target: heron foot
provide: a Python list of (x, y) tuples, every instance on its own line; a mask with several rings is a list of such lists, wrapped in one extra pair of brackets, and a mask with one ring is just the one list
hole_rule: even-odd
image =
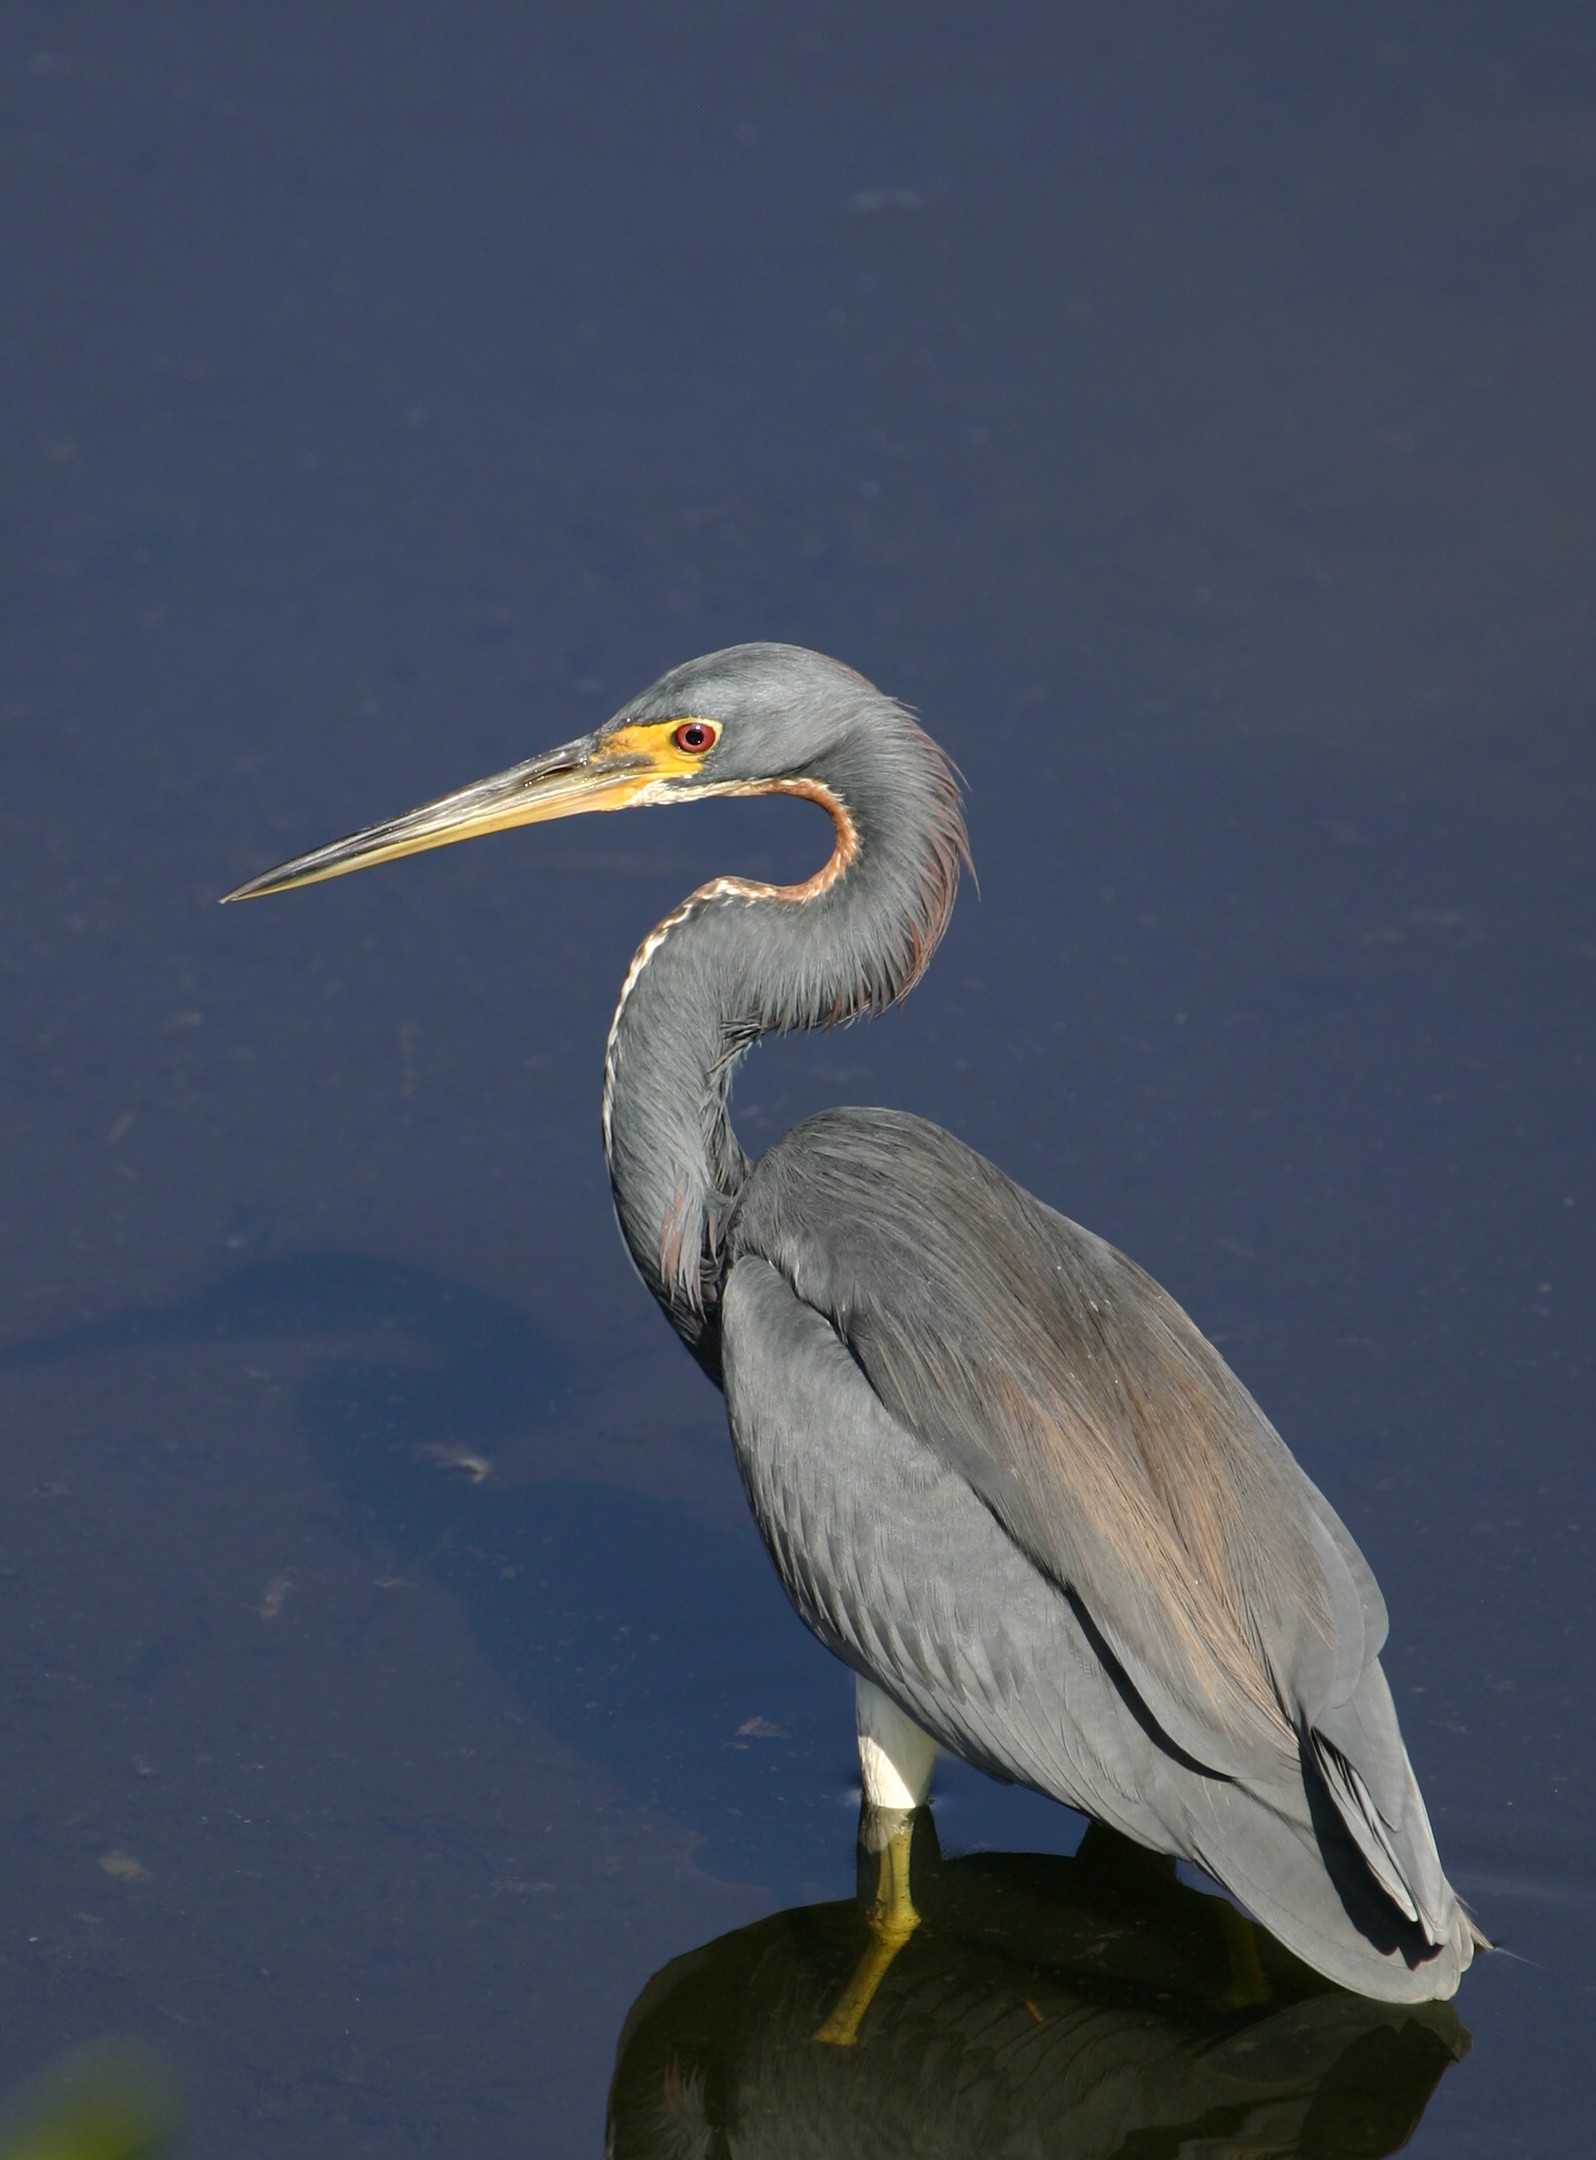
[(911, 1898), (910, 1859), (913, 1824), (912, 1813), (876, 1810), (872, 1829), (886, 1833), (878, 1848), (878, 1885), (866, 1919), (870, 1939), (836, 2005), (814, 2034), (816, 2042), (837, 2046), (855, 2046), (863, 2020), (893, 1961), (921, 1923)]

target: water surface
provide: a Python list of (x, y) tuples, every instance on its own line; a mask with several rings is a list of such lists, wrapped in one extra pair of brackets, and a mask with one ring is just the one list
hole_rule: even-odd
[[(3, 854), (4, 1706), (0, 2076), (106, 2029), (158, 2042), (194, 2094), (195, 2150), (266, 2156), (597, 2151), (616, 2053), (696, 1954), (739, 1975), (831, 1935), (854, 1881), (849, 1684), (788, 1615), (746, 1519), (716, 1400), (646, 1304), (615, 1238), (597, 1137), (598, 1068), (613, 995), (640, 934), (714, 871), (803, 874), (826, 843), (797, 805), (749, 804), (518, 834), (226, 915), (214, 896), (268, 862), (573, 735), (673, 661), (755, 635), (829, 649), (918, 706), (965, 770), (980, 883), (911, 1004), (881, 1025), (759, 1053), (736, 1097), (750, 1147), (827, 1101), (893, 1102), (938, 1119), (1157, 1273), (1221, 1345), (1364, 1544), (1393, 1609), (1389, 1671), (1451, 1873), (1501, 1941), (1456, 2006), (1473, 2046), (1389, 2061), (1384, 2128), (1422, 2155), (1582, 2149), (1595, 1974), (1590, 1625), (1591, 1011), (1596, 39), (1583, 8), (956, 7), (371, 5), (113, 10), (58, 0), (0, 23)], [(954, 1770), (937, 1821), (949, 1857), (1043, 1853), (1032, 1902), (1064, 1897), (1079, 1820)], [(1282, 2142), (1313, 2150), (1307, 2084), (1374, 2041), (1313, 2013)], [(906, 1970), (903, 1999), (987, 2003), (988, 1968)], [(1023, 1943), (1054, 2005), (1098, 1985)]]

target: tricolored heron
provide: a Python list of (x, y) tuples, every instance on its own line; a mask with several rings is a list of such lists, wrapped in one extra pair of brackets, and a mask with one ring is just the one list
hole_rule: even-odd
[[(770, 792), (808, 797), (831, 815), (836, 844), (821, 870), (787, 888), (724, 876), (694, 892), (643, 940), (623, 985), (605, 1053), (603, 1131), (620, 1225), (639, 1272), (689, 1349), (724, 1392), (738, 1462), (754, 1514), (787, 1593), (804, 1621), (853, 1671), (866, 1808), (907, 1812), (924, 1802), (939, 1749), (1068, 1803), (1149, 1847), (1196, 1861), (1306, 1962), (1345, 1986), (1392, 2001), (1447, 1997), (1483, 1941), (1445, 1878), (1378, 1657), (1388, 1629), (1383, 1597), (1354, 1541), (1237, 1378), (1172, 1298), (1122, 1254), (1038, 1201), (942, 1129), (892, 1109), (836, 1109), (807, 1120), (750, 1163), (731, 1128), (727, 1099), (737, 1063), (765, 1033), (828, 1026), (891, 1006), (918, 982), (947, 923), (968, 846), (950, 761), (901, 706), (841, 663), (795, 647), (749, 643), (673, 669), (589, 736), (251, 879), (228, 898), (274, 893), (478, 834), (588, 811)], [(913, 1923), (901, 1883), (883, 1936)], [(901, 1822), (883, 1848), (906, 1852)]]

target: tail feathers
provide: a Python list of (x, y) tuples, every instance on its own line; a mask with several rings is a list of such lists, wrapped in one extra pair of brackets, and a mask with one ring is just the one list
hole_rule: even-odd
[(1420, 1928), (1429, 1943), (1439, 1945), (1449, 1940), (1457, 1925), (1458, 1901), (1443, 1873), (1429, 1818), (1401, 1737), (1388, 1686), (1378, 1662), (1368, 1665), (1351, 1699), (1315, 1717), (1302, 1733), (1302, 1748), (1372, 1875), (1402, 1914)]
[(1407, 1919), (1422, 1928), (1427, 1940), (1433, 1944), (1443, 1941), (1444, 1917), (1434, 1909), (1421, 1909), (1404, 1875), (1404, 1853), (1399, 1849), (1400, 1825), (1387, 1823), (1357, 1769), (1334, 1744), (1317, 1732), (1308, 1735), (1312, 1756), (1343, 1823), (1381, 1887)]
[(1451, 1998), (1474, 1953), (1479, 1934), (1445, 1884), (1446, 1911), (1422, 1923), (1395, 1901), (1306, 1760), (1302, 1786), (1266, 1799), (1237, 1785), (1207, 1784), (1201, 1819), (1190, 1820), (1188, 1849), (1266, 1928), (1306, 1963), (1344, 1987), (1380, 2000), (1411, 2002)]

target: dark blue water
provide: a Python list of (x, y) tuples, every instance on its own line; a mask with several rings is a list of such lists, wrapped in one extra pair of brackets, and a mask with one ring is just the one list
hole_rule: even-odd
[[(272, 861), (574, 735), (671, 662), (750, 636), (818, 645), (915, 703), (966, 772), (979, 874), (927, 983), (889, 1022), (759, 1054), (737, 1096), (750, 1147), (826, 1101), (890, 1101), (937, 1118), (1156, 1272), (1218, 1341), (1363, 1542), (1393, 1609), (1389, 1671), (1451, 1873), (1507, 1949), (1466, 1978), (1454, 2026), (1403, 2041), (1321, 2004), (1257, 2042), (1258, 2090), (1219, 2099), (1189, 2066), (1215, 2044), (1201, 1987), (1139, 2123), (1274, 2124), (1283, 2148), (1472, 2153), (1582, 2151), (1596, 1992), (1590, 1539), (1596, 574), (1596, 39), (1587, 8), (666, 4), (549, 9), (473, 0), (122, 7), (16, 0), (0, 22), (2, 1022), (0, 2077), (103, 2030), (145, 2036), (189, 2084), (196, 2153), (578, 2155), (599, 2151), (618, 2037), (653, 1973), (715, 1942), (638, 2004), (617, 2099), (671, 2017), (711, 2037), (824, 1991), (854, 1870), (850, 1685), (788, 1615), (746, 1519), (716, 1399), (648, 1307), (615, 1238), (596, 1130), (603, 1031), (634, 943), (690, 885), (721, 869), (802, 875), (827, 843), (798, 805), (745, 804), (517, 834), (225, 915), (215, 895)], [(1059, 2030), (1130, 1982), (1096, 1947), (1063, 1979), (1033, 1933), (991, 1967), (990, 1881), (958, 1859), (982, 1959), (903, 1978), (983, 2026), (994, 1986)], [(948, 1854), (1051, 1852), (1018, 1909), (1073, 1911), (1075, 1818), (954, 1771), (937, 1819)], [(1028, 2085), (1052, 2151), (1092, 2152), (1059, 2055)], [(1378, 2092), (1377, 2124), (1348, 2148), (1332, 2096)], [(1194, 1921), (1136, 1911), (1176, 1973)]]

